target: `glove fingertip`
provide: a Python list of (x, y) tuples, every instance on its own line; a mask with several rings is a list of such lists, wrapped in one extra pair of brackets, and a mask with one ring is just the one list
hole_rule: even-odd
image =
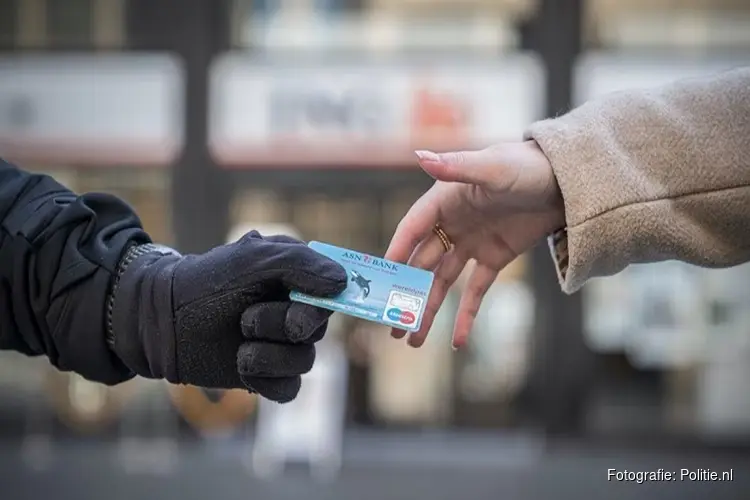
[(263, 240), (277, 243), (281, 243), (297, 245), (304, 245), (304, 242), (296, 238), (289, 236), (281, 234), (273, 234), (275, 235), (265, 236)]
[(329, 259), (331, 263), (332, 268), (331, 275), (331, 279), (334, 284), (336, 288), (336, 293), (343, 292), (346, 288), (348, 284), (348, 277), (346, 269), (342, 265), (335, 261)]
[(311, 284), (311, 290), (309, 293), (324, 297), (334, 297), (340, 294), (347, 288), (348, 282), (348, 278), (346, 270), (341, 264), (325, 256), (321, 256), (317, 266), (311, 266), (312, 271), (318, 279), (314, 280)]
[(332, 311), (315, 306), (301, 303), (293, 303), (288, 309), (286, 321), (286, 329), (290, 341), (297, 343), (313, 343), (321, 340), (327, 328), (328, 320), (333, 313)]
[(248, 389), (254, 390), (257, 394), (266, 399), (281, 404), (289, 403), (294, 400), (297, 396), (301, 388), (301, 376), (293, 376), (295, 377), (275, 378), (251, 377), (242, 377), (242, 381)]

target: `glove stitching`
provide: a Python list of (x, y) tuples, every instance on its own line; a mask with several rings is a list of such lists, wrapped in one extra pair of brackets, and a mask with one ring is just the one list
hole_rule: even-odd
[(116, 293), (119, 287), (119, 283), (122, 276), (129, 265), (135, 258), (131, 255), (134, 249), (138, 248), (139, 244), (130, 242), (124, 249), (123, 256), (117, 264), (114, 275), (111, 278), (111, 282), (108, 295), (106, 301), (106, 324), (105, 339), (110, 349), (114, 349), (115, 345), (115, 339), (113, 319), (113, 315)]
[(172, 335), (170, 335), (172, 344), (171, 352), (174, 353), (175, 360), (174, 365), (175, 380), (181, 380), (180, 376), (179, 365), (177, 361), (177, 319), (177, 311), (174, 310), (175, 296), (174, 298), (175, 291), (175, 287), (174, 283), (177, 272), (182, 264), (186, 261), (184, 259), (176, 264), (170, 277), (170, 304), (172, 311), (171, 319)]
[[(199, 304), (207, 300), (230, 295), (239, 291), (248, 291), (248, 285), (237, 285), (231, 288), (222, 290), (213, 294), (196, 298), (182, 305), (175, 309), (175, 316), (185, 308)], [(261, 287), (261, 283), (265, 280), (267, 276), (273, 276), (278, 275), (280, 268), (253, 272), (246, 275), (240, 275), (238, 279), (254, 278), (255, 283), (251, 286), (250, 290), (254, 290)], [(317, 274), (303, 270), (298, 272), (308, 278), (312, 278), (325, 281), (334, 284), (338, 280), (322, 277)]]

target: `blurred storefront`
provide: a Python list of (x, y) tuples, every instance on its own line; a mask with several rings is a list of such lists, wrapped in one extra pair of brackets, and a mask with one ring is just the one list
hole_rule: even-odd
[(133, 204), (143, 218), (146, 226), (159, 240), (170, 241), (169, 166), (180, 151), (182, 142), (181, 125), (182, 119), (181, 75), (178, 63), (171, 56), (147, 55), (72, 56), (12, 56), (0, 60), (0, 146), (5, 157), (33, 170), (49, 172), (78, 192), (93, 191), (113, 192)]
[[(170, 172), (169, 166), (182, 147), (182, 78), (179, 65), (170, 55), (143, 55), (111, 54), (103, 56), (37, 54), (0, 57), (0, 146), (4, 157), (34, 171), (51, 174), (76, 192), (110, 192), (125, 199), (137, 210), (147, 230), (159, 241), (171, 242)], [(29, 432), (41, 432), (53, 422), (41, 414), (52, 409), (62, 422), (79, 432), (98, 430), (112, 423), (122, 408), (123, 398), (135, 385), (111, 390), (73, 375), (60, 373), (41, 363), (34, 363), (42, 375), (26, 386), (34, 392), (46, 394), (45, 398), (22, 400), (23, 414), (29, 413)], [(3, 382), (11, 385), (25, 378), (13, 368), (26, 361), (9, 355), (3, 366), (8, 376)], [(40, 404), (48, 410), (31, 407)]]
[[(664, 436), (699, 436), (731, 440), (750, 435), (747, 398), (729, 382), (739, 383), (750, 365), (746, 345), (750, 338), (747, 315), (746, 265), (730, 270), (707, 270), (672, 262), (648, 266), (634, 266), (614, 278), (594, 281), (585, 291), (586, 342), (599, 359), (598, 380), (593, 385), (588, 426), (594, 431), (606, 434), (650, 434)], [(682, 78), (698, 77), (750, 63), (747, 53), (750, 4), (741, 0), (631, 1), (588, 0), (584, 23), (585, 51), (575, 63), (573, 104), (613, 91), (657, 86)]]
[[(595, 281), (586, 287), (586, 334), (589, 347), (609, 362), (604, 365), (605, 380), (611, 382), (598, 385), (592, 403), (591, 427), (607, 432), (619, 431), (628, 432), (659, 429), (662, 434), (688, 435), (697, 434), (723, 437), (734, 434), (747, 435), (750, 430), (750, 401), (744, 392), (729, 388), (744, 378), (750, 364), (748, 314), (750, 310), (747, 265), (728, 270), (709, 270), (672, 262), (633, 267), (612, 278)], [(659, 86), (678, 79), (708, 75), (750, 63), (748, 55), (713, 50), (706, 53), (686, 53), (680, 58), (665, 55), (606, 51), (592, 52), (579, 59), (576, 71), (575, 103), (579, 103), (618, 90)]]
[[(195, 252), (228, 240), (234, 228), (285, 224), (306, 240), (320, 240), (381, 255), (399, 219), (432, 181), (415, 167), (413, 150), (479, 148), (501, 140), (518, 138), (528, 123), (614, 89), (649, 86), (747, 63), (748, 3), (741, 1), (587, 1), (565, 2), (521, 0), (424, 1), (74, 0), (62, 11), (54, 0), (0, 0), (0, 151), (29, 169), (51, 173), (76, 191), (109, 191), (131, 202), (156, 240)], [(348, 360), (348, 423), (387, 426), (524, 427), (545, 419), (581, 422), (585, 430), (607, 434), (720, 433), (750, 436), (750, 401), (740, 394), (750, 368), (748, 304), (736, 298), (750, 296), (744, 267), (725, 272), (701, 271), (671, 263), (633, 270), (591, 285), (576, 298), (561, 297), (545, 248), (505, 269), (488, 295), (467, 349), (453, 354), (449, 341), (461, 285), (452, 290), (424, 347), (417, 351), (389, 338), (387, 329), (344, 317), (340, 326)], [(121, 389), (106, 389), (11, 356), (0, 365), (2, 401), (16, 401), (15, 392), (27, 394), (19, 404), (1, 404), (37, 427), (49, 426), (49, 416), (27, 406), (42, 392), (47, 409), (77, 432), (156, 421), (164, 433), (173, 433), (176, 412), (192, 427), (207, 432), (238, 425), (255, 412), (254, 399), (137, 382)]]
[[(498, 137), (511, 138), (520, 134), (525, 124), (542, 116), (544, 73), (536, 57), (517, 54), (500, 59), (471, 62), (432, 59), (354, 63), (321, 60), (268, 63), (239, 52), (222, 57), (212, 65), (209, 139), (212, 153), (222, 169), (231, 170), (236, 180), (232, 216), (234, 222), (291, 223), (306, 240), (320, 240), (381, 255), (398, 221), (431, 181), (415, 169), (414, 149), (446, 150), (485, 147)], [(388, 329), (354, 320), (349, 321), (348, 346), (351, 359), (351, 415), (354, 422), (390, 425), (443, 425), (455, 423), (454, 408), (470, 388), (458, 378), (493, 379), (493, 368), (483, 363), (472, 365), (473, 376), (452, 369), (449, 340), (456, 304), (448, 302), (425, 347), (417, 351), (389, 338)], [(489, 320), (478, 329), (489, 328), (494, 321)], [(527, 323), (533, 314), (526, 309)], [(481, 397), (493, 400), (491, 393)]]

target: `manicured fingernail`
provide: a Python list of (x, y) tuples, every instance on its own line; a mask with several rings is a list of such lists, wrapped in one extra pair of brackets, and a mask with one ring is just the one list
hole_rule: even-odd
[(451, 348), (454, 352), (458, 351), (458, 346), (454, 345), (456, 344), (451, 344)]
[(440, 162), (440, 156), (435, 153), (430, 151), (424, 150), (416, 150), (415, 153), (420, 161)]

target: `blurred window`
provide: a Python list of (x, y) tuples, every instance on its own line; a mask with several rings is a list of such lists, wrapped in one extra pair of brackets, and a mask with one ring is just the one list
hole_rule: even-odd
[(488, 12), (501, 12), (511, 16), (515, 16), (531, 12), (538, 6), (539, 0), (366, 0), (373, 10), (383, 10), (419, 12), (428, 14), (438, 12), (463, 12), (467, 11)]
[[(175, 26), (174, 21), (175, 12), (179, 9), (179, 0), (120, 0), (126, 4), (123, 15), (127, 33), (127, 45), (129, 49), (139, 51), (148, 51), (152, 50), (165, 51), (175, 50), (175, 43), (179, 43), (175, 39), (174, 32), (183, 28)], [(234, 26), (238, 13), (233, 12), (230, 20)]]
[(76, 193), (95, 192), (109, 193), (120, 197), (130, 204), (137, 212), (146, 231), (158, 242), (168, 245), (173, 242), (170, 202), (171, 196), (170, 170), (165, 168), (142, 169), (124, 164), (117, 166), (105, 168), (78, 167), (74, 165), (48, 164), (36, 164), (32, 162), (23, 164), (25, 169), (37, 173), (50, 175)]
[(84, 50), (119, 49), (124, 46), (125, 12), (125, 0), (0, 0), (0, 48)]
[(283, 9), (284, 0), (249, 0), (249, 10), (253, 16), (262, 16), (269, 17), (275, 14), (279, 11)]
[(750, 2), (742, 0), (587, 0), (587, 38), (590, 45), (605, 47), (633, 47), (656, 48), (660, 47), (735, 48), (750, 46)]
[(84, 47), (93, 45), (93, 13), (94, 9), (93, 2), (102, 0), (47, 0), (46, 11), (46, 18), (49, 43), (55, 47)]
[(332, 46), (354, 48), (361, 29), (355, 28), (362, 25), (362, 18), (360, 14), (365, 0), (235, 0), (233, 18), (234, 41), (237, 46), (258, 50), (279, 50), (326, 49)]
[(16, 45), (15, 41), (17, 21), (18, 16), (17, 5), (18, 0), (0, 0), (0, 50), (7, 50), (11, 49)]
[(93, 0), (93, 31), (92, 35), (95, 48), (100, 49), (120, 49), (125, 46), (126, 34), (126, 0)]
[(45, 0), (18, 0), (17, 7), (17, 15), (16, 46), (23, 48), (38, 48), (44, 46), (46, 39), (46, 8)]
[(366, 6), (366, 0), (341, 0), (342, 5), (341, 10), (349, 12), (360, 12), (364, 10)]
[(446, 50), (473, 51), (517, 46), (519, 40), (515, 24), (523, 18), (533, 14), (538, 0), (236, 0), (232, 21), (236, 46), (257, 50), (282, 51), (343, 52), (362, 51), (369, 52), (434, 50), (442, 53)]
[(290, 2), (286, 0), (250, 0), (252, 16), (271, 16), (279, 13), (283, 11), (300, 10), (307, 10), (312, 13), (335, 14), (344, 12), (361, 10), (364, 0), (298, 0), (294, 2)]

